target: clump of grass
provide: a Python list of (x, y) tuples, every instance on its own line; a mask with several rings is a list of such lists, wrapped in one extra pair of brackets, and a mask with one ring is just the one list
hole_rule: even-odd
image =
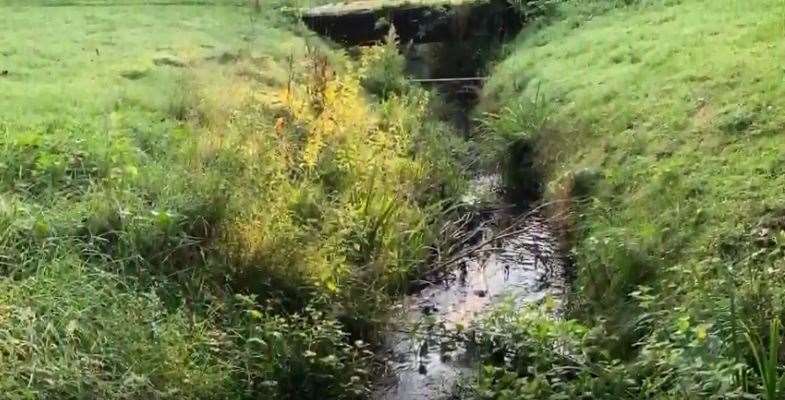
[(38, 274), (21, 281), (3, 281), (2, 316), (4, 330), (0, 344), (4, 351), (1, 386), (8, 397), (41, 396), (46, 397), (97, 396), (106, 398), (135, 397), (161, 397), (200, 398), (216, 395), (226, 390), (231, 372), (214, 351), (220, 345), (213, 340), (214, 328), (204, 322), (191, 324), (184, 310), (169, 311), (154, 292), (138, 292), (128, 287), (114, 275), (81, 263), (74, 255), (63, 254), (57, 260), (40, 265)]
[(782, 397), (785, 392), (785, 375), (780, 372), (779, 360), (782, 337), (781, 332), (781, 323), (777, 320), (772, 320), (769, 325), (768, 338), (768, 343), (764, 344), (760, 339), (753, 339), (754, 333), (748, 332), (745, 336), (749, 345), (755, 361), (755, 365), (758, 373), (761, 378), (763, 388), (762, 392), (766, 399), (777, 399)]
[(480, 119), (480, 146), (485, 167), (500, 170), (507, 191), (512, 200), (523, 202), (538, 199), (542, 193), (542, 180), (540, 167), (534, 157), (538, 143), (546, 131), (550, 105), (538, 90), (531, 99), (525, 99), (518, 103), (505, 106), (497, 112), (486, 112)]

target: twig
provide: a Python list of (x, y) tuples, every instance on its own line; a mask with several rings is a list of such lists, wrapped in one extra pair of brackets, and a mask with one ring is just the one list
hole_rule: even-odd
[[(527, 222), (531, 223), (531, 217), (537, 215), (545, 208), (552, 205), (567, 202), (570, 200), (553, 200), (555, 201), (544, 202), (515, 218), (510, 225), (495, 233), (485, 240), (456, 255), (449, 258), (447, 260), (436, 262), (434, 266), (425, 273), (426, 276), (434, 274), (440, 270), (461, 260), (479, 252), (491, 251), (482, 249), (493, 242), (524, 234), (532, 227), (527, 225), (520, 229), (520, 225)], [(483, 221), (478, 227), (463, 236), (457, 243), (453, 243), (448, 249), (447, 254), (450, 254), (455, 249), (462, 246), (475, 237), (476, 234), (488, 228), (487, 222)], [(567, 218), (569, 214), (554, 216), (542, 220), (542, 225), (549, 225), (554, 222)], [(531, 249), (534, 248), (538, 256), (543, 254), (539, 251), (541, 246), (535, 244), (521, 243), (522, 247)], [(542, 258), (543, 262), (548, 261), (547, 258)], [(461, 226), (465, 226), (465, 221)], [(458, 220), (462, 221), (465, 217)], [(541, 240), (548, 239), (543, 237)], [(442, 253), (439, 258), (441, 261)]]

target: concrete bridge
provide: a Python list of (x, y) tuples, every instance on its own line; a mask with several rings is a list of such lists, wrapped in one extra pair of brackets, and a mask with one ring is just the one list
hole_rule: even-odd
[(383, 40), (393, 25), (401, 43), (423, 43), (453, 41), (461, 41), (479, 37), (502, 39), (518, 32), (522, 24), (522, 17), (504, 0), (481, 0), (457, 2), (446, 0), (441, 2), (432, 0), (406, 1), (374, 0), (362, 0), (321, 6), (303, 11), (302, 19), (311, 30), (345, 45), (367, 45)]

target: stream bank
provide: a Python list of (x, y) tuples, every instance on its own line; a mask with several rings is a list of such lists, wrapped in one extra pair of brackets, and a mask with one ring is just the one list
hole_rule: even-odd
[[(449, 397), (464, 378), (469, 377), (483, 364), (473, 336), (472, 327), (495, 307), (511, 302), (518, 307), (539, 302), (546, 298), (561, 298), (564, 292), (564, 263), (550, 223), (541, 210), (522, 207), (537, 203), (540, 193), (539, 176), (529, 163), (531, 148), (524, 151), (515, 148), (508, 162), (516, 170), (524, 170), (526, 180), (511, 182), (507, 173), (482, 173), (477, 165), (466, 165), (476, 176), (464, 198), (457, 202), (461, 209), (451, 229), (443, 230), (445, 241), (453, 241), (448, 252), (436, 250), (427, 273), (411, 285), (417, 288), (401, 298), (391, 309), (388, 323), (381, 333), (381, 346), (377, 354), (382, 364), (380, 377), (372, 390), (372, 399), (438, 399)], [(456, 41), (420, 43), (412, 40), (403, 41), (391, 31), (387, 39), (388, 46), (396, 45), (405, 60), (406, 74), (414, 84), (427, 85), (441, 98), (431, 105), (430, 117), (453, 126), (445, 134), (456, 134), (470, 140), (477, 131), (473, 111), (480, 99), (488, 61), (492, 59), (504, 41), (510, 37), (507, 33)]]
[[(438, 250), (429, 274), (412, 285), (417, 288), (405, 296), (393, 307), (391, 319), (382, 335), (383, 374), (374, 389), (372, 398), (381, 400), (434, 399), (450, 398), (461, 381), (471, 377), (483, 363), (474, 341), (473, 325), (495, 307), (510, 301), (518, 308), (552, 298), (559, 304), (565, 292), (565, 261), (553, 226), (541, 208), (531, 208), (540, 198), (539, 173), (531, 163), (532, 148), (519, 149), (513, 146), (503, 168), (505, 173), (479, 174), (472, 182), (461, 202), (465, 211), (455, 224), (459, 226), (457, 235), (464, 235), (446, 256)], [(452, 124), (456, 134), (469, 138), (477, 133), (476, 121), (472, 113), (480, 98), (488, 62), (500, 42), (467, 41), (451, 43), (408, 44), (402, 48), (409, 75), (421, 84), (430, 84), (441, 97), (444, 110), (437, 117)], [(445, 236), (455, 237), (456, 230), (444, 230)]]

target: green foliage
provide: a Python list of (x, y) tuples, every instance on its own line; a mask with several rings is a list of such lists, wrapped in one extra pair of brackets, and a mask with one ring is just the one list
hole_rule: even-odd
[(546, 132), (550, 105), (537, 90), (532, 99), (523, 99), (519, 102), (502, 108), (500, 112), (486, 112), (480, 120), (480, 134), (479, 143), (485, 165), (492, 168), (498, 166), (501, 172), (508, 193), (512, 199), (520, 201), (530, 200), (539, 197), (542, 190), (541, 186), (542, 176), (534, 156), (538, 140)]
[[(480, 121), (485, 140), (496, 143), (499, 147), (520, 140), (535, 140), (547, 126), (549, 113), (551, 113), (550, 106), (538, 88), (532, 99), (525, 98), (511, 105), (506, 105), (498, 112), (487, 112)], [(494, 153), (495, 157), (502, 157), (502, 154)]]
[(401, 94), (406, 87), (407, 83), (404, 74), (405, 60), (398, 50), (398, 39), (394, 27), (391, 27), (383, 45), (363, 48), (364, 55), (361, 67), (362, 83), (363, 87), (370, 93), (385, 99), (394, 94)]
[[(266, 1), (258, 15), (245, 8), (184, 1), (173, 5), (12, 7), (3, 10), (10, 37), (0, 50), (6, 75), (0, 77), (0, 377), (3, 398), (210, 399), (351, 399), (367, 397), (372, 363), (368, 342), (376, 339), (383, 311), (423, 264), (444, 204), (463, 189), (466, 178), (455, 162), (466, 150), (466, 144), (450, 135), (448, 126), (430, 118), (430, 93), (405, 85), (394, 44), (371, 50), (359, 64), (315, 41), (309, 43)], [(367, 96), (362, 85), (370, 74), (395, 85), (380, 84), (379, 99)], [(24, 43), (41, 42), (34, 50)]]
[(366, 393), (370, 378), (368, 367), (373, 354), (361, 340), (350, 345), (346, 333), (340, 323), (311, 307), (306, 307), (301, 314), (281, 316), (258, 305), (254, 298), (237, 294), (234, 304), (233, 320), (229, 321), (232, 336), (236, 345), (230, 352), (239, 362), (236, 374), (242, 384), (233, 389), (246, 398), (292, 398), (295, 394), (299, 398), (362, 398)]
[[(781, 243), (781, 193), (785, 185), (781, 169), (783, 92), (773, 85), (781, 79), (774, 62), (763, 55), (782, 46), (774, 44), (783, 31), (780, 1), (721, 2), (687, 1), (595, 2), (563, 2), (558, 17), (527, 31), (513, 44), (514, 50), (493, 72), (482, 107), (491, 115), (500, 114), (487, 131), (502, 143), (517, 143), (508, 134), (539, 125), (540, 117), (519, 112), (541, 96), (547, 99), (549, 111), (543, 128), (536, 131), (533, 163), (546, 177), (549, 199), (571, 205), (570, 236), (576, 274), (567, 314), (591, 329), (606, 329), (609, 337), (578, 346), (606, 353), (608, 365), (625, 385), (622, 396), (598, 386), (584, 387), (584, 375), (560, 377), (560, 394), (583, 389), (599, 398), (685, 398), (776, 398), (782, 358), (768, 355), (781, 339), (770, 321), (781, 319), (783, 307)], [(591, 383), (606, 375), (594, 372)], [(594, 171), (581, 178), (578, 171)], [(751, 334), (739, 328), (747, 324)]]
[(125, 285), (116, 275), (98, 270), (79, 261), (74, 256), (65, 255), (50, 263), (40, 261), (38, 274), (21, 281), (3, 280), (0, 314), (3, 329), (0, 335), (0, 346), (3, 350), (0, 385), (6, 398), (72, 398), (77, 397), (126, 398), (177, 398), (196, 399), (215, 396), (227, 390), (230, 372), (216, 350), (221, 346), (216, 341), (216, 332), (205, 320), (193, 324), (185, 310), (168, 310), (154, 291), (137, 291)]
[(780, 354), (780, 348), (782, 340), (781, 329), (781, 324), (779, 320), (771, 320), (768, 333), (768, 344), (764, 344), (761, 339), (753, 339), (754, 333), (746, 332), (745, 336), (755, 360), (755, 365), (762, 382), (764, 398), (768, 400), (782, 398), (785, 393), (785, 373), (781, 373), (779, 364)]
[(626, 362), (616, 358), (607, 351), (607, 343), (616, 339), (613, 328), (600, 320), (590, 328), (574, 320), (563, 320), (553, 316), (554, 310), (547, 306), (517, 310), (508, 306), (497, 309), (478, 326), (477, 338), (486, 362), (477, 380), (468, 392), (469, 398), (486, 399), (639, 399), (709, 398), (742, 399), (746, 394), (739, 387), (738, 376), (748, 374), (746, 366), (722, 357), (722, 340), (710, 324), (694, 324), (683, 308), (676, 310), (678, 317), (660, 325), (657, 318), (671, 318), (649, 307), (657, 302), (649, 288), (644, 287), (633, 293), (643, 311), (638, 322), (639, 327), (657, 322), (662, 328), (636, 344), (640, 354), (633, 362)]
[(516, 310), (511, 304), (496, 309), (478, 325), (478, 342), (486, 360), (475, 385), (468, 394), (468, 398), (485, 399), (554, 399), (577, 398), (627, 398), (628, 391), (632, 384), (625, 378), (626, 372), (617, 361), (608, 361), (594, 342), (605, 333), (600, 327), (590, 330), (575, 320), (561, 320), (553, 316), (554, 310), (551, 300), (546, 300), (545, 304), (537, 307), (531, 306)]

